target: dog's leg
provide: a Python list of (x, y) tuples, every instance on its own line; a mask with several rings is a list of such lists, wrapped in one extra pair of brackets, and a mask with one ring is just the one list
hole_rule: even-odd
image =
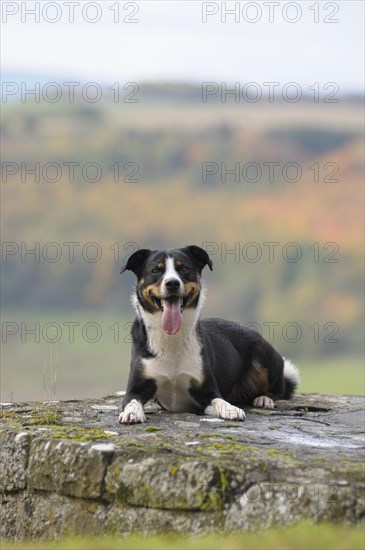
[(132, 363), (128, 385), (126, 394), (123, 401), (123, 411), (119, 416), (118, 422), (122, 424), (130, 424), (147, 421), (146, 419), (143, 406), (148, 400), (153, 398), (156, 392), (156, 384), (154, 380), (145, 378), (143, 365), (138, 360), (136, 363)]
[(204, 412), (208, 415), (211, 414), (223, 419), (228, 420), (245, 420), (245, 414), (243, 410), (237, 407), (232, 405), (223, 399), (221, 398), (214, 398)]
[(260, 407), (268, 409), (274, 409), (274, 401), (269, 397), (265, 395), (261, 395), (261, 396), (256, 397), (253, 402), (253, 406), (256, 407)]

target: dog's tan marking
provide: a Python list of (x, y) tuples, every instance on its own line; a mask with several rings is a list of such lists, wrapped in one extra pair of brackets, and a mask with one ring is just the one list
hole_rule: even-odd
[(151, 293), (152, 294), (161, 300), (160, 287), (161, 286), (154, 284), (150, 285), (146, 287), (141, 289), (141, 292), (144, 299), (148, 302), (151, 307), (157, 311), (158, 311), (158, 308), (154, 302), (151, 297)]
[(199, 283), (193, 282), (187, 282), (184, 286), (184, 292), (187, 296), (191, 291), (191, 297), (190, 295), (189, 301), (186, 306), (187, 307), (194, 302), (197, 297), (199, 293), (201, 288)]
[(265, 394), (267, 395), (269, 389), (268, 372), (259, 362), (255, 360), (252, 363), (251, 367), (246, 376), (244, 382), (245, 389), (245, 393), (254, 396)]

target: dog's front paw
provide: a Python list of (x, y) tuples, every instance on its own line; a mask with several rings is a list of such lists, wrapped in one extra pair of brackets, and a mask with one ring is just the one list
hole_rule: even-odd
[(223, 419), (228, 420), (238, 420), (242, 421), (245, 420), (245, 412), (241, 409), (228, 403), (224, 403), (223, 409), (219, 416)]
[(270, 397), (263, 395), (262, 396), (258, 396), (253, 402), (253, 406), (256, 407), (271, 409), (274, 409), (274, 402)]
[(119, 416), (118, 422), (122, 424), (132, 424), (134, 423), (145, 422), (146, 420), (143, 407), (141, 403), (134, 399), (128, 403), (124, 410)]
[(213, 406), (214, 413), (217, 417), (226, 420), (238, 420), (242, 421), (245, 420), (245, 414), (243, 410), (235, 406), (220, 398), (212, 399), (211, 406), (212, 407), (207, 407), (206, 412), (208, 415), (211, 410)]

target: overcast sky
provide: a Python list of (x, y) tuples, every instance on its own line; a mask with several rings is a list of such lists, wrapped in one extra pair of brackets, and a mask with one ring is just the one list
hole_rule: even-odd
[[(90, 80), (105, 83), (152, 80), (208, 81), (249, 82), (298, 82), (305, 87), (315, 83), (337, 82), (342, 90), (359, 90), (363, 89), (364, 13), (363, 0), (328, 2), (319, 1), (281, 2), (277, 7), (274, 1), (246, 2), (155, 1), (119, 2), (119, 23), (115, 22), (117, 1), (79, 2), (40, 2), (40, 21), (35, 23), (35, 16), (26, 11), (34, 9), (36, 2), (2, 2), (2, 71), (9, 72), (60, 75), (82, 80)], [(224, 7), (232, 8), (239, 3), (236, 15), (227, 15), (226, 23), (222, 22)], [(207, 16), (203, 23), (203, 10), (218, 12)], [(68, 22), (74, 9), (74, 23)], [(122, 19), (134, 19), (136, 23), (127, 22)], [(98, 20), (95, 24), (84, 19)]]

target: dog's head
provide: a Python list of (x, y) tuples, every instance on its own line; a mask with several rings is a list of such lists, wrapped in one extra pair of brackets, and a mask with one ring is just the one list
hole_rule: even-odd
[(194, 244), (183, 248), (155, 251), (142, 248), (131, 255), (122, 271), (131, 270), (137, 277), (136, 295), (139, 303), (143, 310), (151, 314), (161, 315), (162, 329), (169, 335), (175, 335), (180, 329), (183, 315), (185, 310), (196, 308), (199, 302), (201, 287), (200, 278), (203, 269), (207, 264), (212, 271), (212, 262), (206, 251)]

